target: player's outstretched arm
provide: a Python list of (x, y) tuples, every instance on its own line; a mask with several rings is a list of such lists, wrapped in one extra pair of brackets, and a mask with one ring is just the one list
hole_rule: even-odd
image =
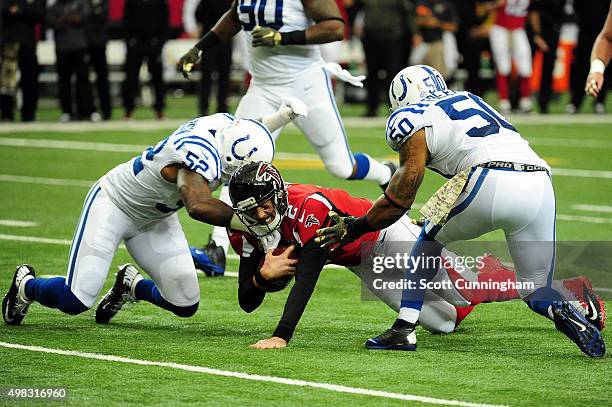
[(242, 310), (248, 313), (252, 312), (260, 306), (264, 299), (266, 294), (265, 290), (257, 286), (254, 280), (254, 277), (257, 272), (258, 265), (261, 257), (252, 253), (250, 257), (241, 257), (239, 267), (239, 277), (238, 298), (239, 304)]
[(603, 28), (597, 37), (592, 49), (591, 58), (591, 68), (585, 84), (585, 92), (589, 95), (596, 97), (602, 89), (604, 78), (604, 73), (607, 65), (612, 57), (612, 4), (611, 6)]
[(425, 136), (425, 130), (421, 129), (402, 145), (400, 151), (400, 166), (391, 179), (384, 195), (379, 198), (365, 215), (358, 218), (348, 217), (341, 218), (336, 213), (330, 215), (336, 224), (329, 227), (317, 230), (317, 236), (316, 241), (324, 247), (333, 247), (350, 242), (367, 233), (383, 229), (393, 224), (411, 208), (424, 175), (425, 165), (429, 156)]
[(186, 168), (179, 168), (177, 175), (177, 187), (183, 203), (190, 217), (196, 220), (212, 225), (225, 227), (230, 226), (234, 214), (232, 208), (224, 202), (213, 197), (208, 183), (202, 176)]
[(189, 79), (189, 74), (193, 68), (200, 60), (201, 53), (214, 46), (222, 42), (228, 42), (242, 28), (237, 13), (237, 0), (234, 0), (230, 8), (221, 18), (212, 29), (203, 36), (194, 47), (193, 47), (179, 59), (179, 68), (185, 78)]
[(321, 272), (329, 255), (329, 251), (321, 247), (312, 240), (305, 244), (301, 251), (295, 274), (295, 282), (287, 299), (282, 317), (271, 338), (263, 339), (249, 347), (257, 349), (268, 349), (285, 347), (292, 337), (295, 329), (300, 319), (313, 292)]

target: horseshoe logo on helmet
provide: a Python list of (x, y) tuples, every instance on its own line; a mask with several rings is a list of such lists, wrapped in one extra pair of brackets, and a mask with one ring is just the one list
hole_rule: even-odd
[(239, 138), (234, 141), (231, 147), (231, 152), (234, 157), (238, 160), (244, 160), (251, 157), (258, 149), (257, 147), (253, 147), (246, 155), (242, 156), (239, 155), (236, 150), (237, 146), (240, 142), (247, 141), (250, 139), (250, 135), (245, 135), (247, 136), (241, 137)]

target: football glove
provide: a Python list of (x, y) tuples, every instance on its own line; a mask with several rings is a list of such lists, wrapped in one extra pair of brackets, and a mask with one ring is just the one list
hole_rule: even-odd
[(269, 27), (264, 27), (256, 26), (252, 33), (252, 43), (253, 47), (259, 47), (261, 46), (272, 47), (280, 45), (281, 41), (281, 33)]
[(287, 97), (281, 102), (280, 110), (286, 109), (286, 111), (290, 120), (294, 120), (298, 117), (308, 117), (308, 109), (306, 105), (300, 100), (294, 97)]
[(353, 216), (342, 217), (331, 210), (329, 214), (332, 226), (316, 230), (317, 236), (314, 241), (322, 247), (330, 247), (332, 251), (340, 245), (345, 245), (356, 238), (349, 235), (349, 225), (354, 222), (357, 218)]
[(183, 75), (185, 79), (189, 79), (189, 74), (192, 70), (194, 65), (200, 61), (200, 51), (197, 47), (193, 47), (179, 59), (179, 69)]

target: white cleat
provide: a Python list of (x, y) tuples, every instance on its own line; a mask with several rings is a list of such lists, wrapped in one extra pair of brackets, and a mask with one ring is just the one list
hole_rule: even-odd
[(17, 267), (12, 283), (2, 302), (2, 312), (5, 323), (9, 325), (20, 325), (27, 312), (30, 305), (33, 301), (29, 300), (25, 295), (25, 285), (27, 281), (35, 277), (35, 270), (30, 265), (24, 264)]

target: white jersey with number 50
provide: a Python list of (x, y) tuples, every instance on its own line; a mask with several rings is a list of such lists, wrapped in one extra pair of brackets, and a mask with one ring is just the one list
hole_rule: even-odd
[(549, 167), (530, 147), (528, 143), (504, 117), (479, 97), (468, 92), (439, 91), (417, 102), (396, 110), (388, 119), (386, 129), (386, 140), (388, 145), (396, 151), (418, 130), (425, 128), (427, 145), (430, 155), (427, 167), (447, 177), (451, 177), (468, 168), (490, 161), (505, 161)]
[(183, 206), (176, 183), (167, 182), (160, 173), (163, 168), (172, 164), (180, 164), (199, 174), (206, 180), (213, 191), (221, 183), (221, 161), (215, 137), (216, 133), (232, 122), (234, 117), (228, 114), (216, 114), (195, 119), (185, 123), (165, 139), (159, 142), (156, 146), (147, 148), (142, 154), (125, 163), (119, 165), (102, 177), (100, 184), (112, 202), (131, 218), (137, 220), (155, 220), (169, 216)]
[(255, 26), (270, 27), (280, 32), (286, 32), (304, 30), (313, 25), (313, 21), (307, 16), (301, 0), (238, 0), (237, 12), (248, 42), (247, 48), (248, 52), (248, 69), (255, 81), (279, 83), (285, 82), (290, 83), (307, 69), (316, 66), (322, 66), (323, 62), (318, 45), (287, 45), (272, 47), (251, 47), (252, 33)]

